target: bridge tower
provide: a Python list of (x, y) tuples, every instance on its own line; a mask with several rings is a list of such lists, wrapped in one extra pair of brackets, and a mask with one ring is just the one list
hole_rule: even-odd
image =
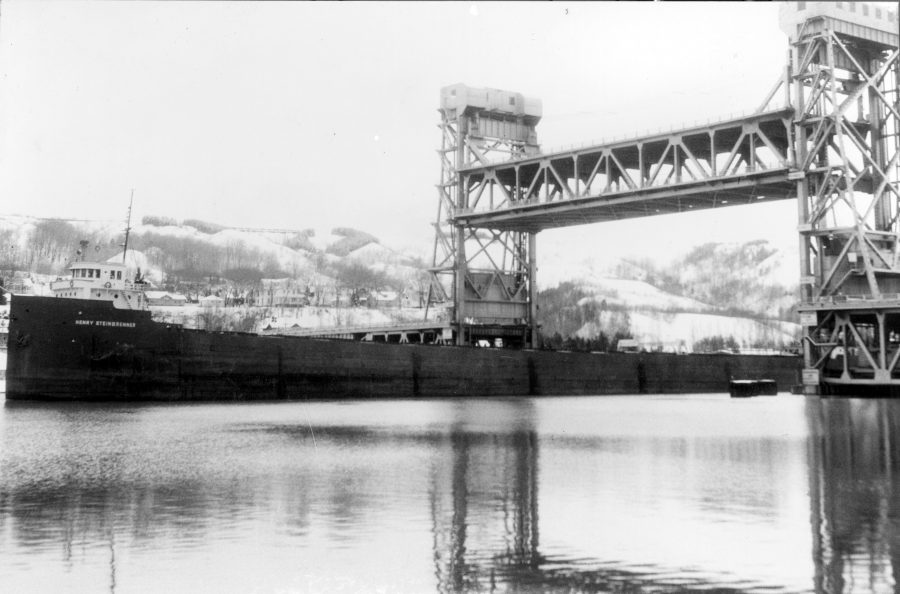
[(439, 195), (429, 304), (449, 300), (454, 304), (452, 324), (457, 345), (473, 344), (479, 340), (502, 340), (505, 345), (533, 346), (537, 335), (535, 292), (535, 234), (518, 231), (502, 231), (472, 227), (454, 221), (454, 216), (474, 209), (480, 201), (489, 202), (490, 208), (501, 207), (511, 199), (508, 195), (468, 192), (461, 172), (467, 168), (538, 154), (539, 149), (535, 127), (541, 118), (541, 102), (517, 93), (493, 89), (473, 88), (458, 84), (442, 88), (440, 105), (442, 142), (438, 152), (441, 160), (441, 178), (437, 188)]
[(897, 12), (879, 6), (853, 2), (788, 2), (781, 6), (780, 24), (790, 38), (795, 170), (789, 176), (796, 184), (799, 218), (801, 285), (800, 315), (803, 328), (804, 364), (803, 382), (807, 393), (900, 390), (900, 188), (900, 112)]

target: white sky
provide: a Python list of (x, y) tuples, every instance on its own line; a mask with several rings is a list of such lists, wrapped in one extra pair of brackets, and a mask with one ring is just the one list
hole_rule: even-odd
[[(3, 2), (0, 12), (0, 214), (123, 219), (131, 187), (135, 189), (135, 213), (210, 220), (227, 225), (278, 228), (353, 226), (371, 232), (390, 245), (416, 245), (429, 254), (439, 177), (437, 111), (440, 87), (457, 82), (517, 91), (543, 100), (544, 114), (537, 136), (545, 149), (680, 125), (755, 109), (786, 64), (787, 39), (778, 27), (777, 6), (766, 3), (317, 3), (159, 2), (141, 3)], [(544, 232), (539, 239), (539, 254), (592, 251), (664, 256), (702, 242), (764, 238), (795, 246), (796, 206), (784, 203)]]

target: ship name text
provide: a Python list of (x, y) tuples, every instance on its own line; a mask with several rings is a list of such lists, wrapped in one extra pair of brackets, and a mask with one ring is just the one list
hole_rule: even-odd
[(86, 320), (80, 319), (75, 321), (75, 325), (97, 326), (106, 327), (114, 327), (135, 328), (137, 323), (131, 322), (127, 322), (104, 320)]

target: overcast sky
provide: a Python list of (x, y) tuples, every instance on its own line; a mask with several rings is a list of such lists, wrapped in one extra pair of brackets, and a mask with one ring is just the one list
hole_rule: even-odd
[[(123, 219), (130, 191), (135, 188), (135, 214), (204, 219), (232, 226), (327, 229), (338, 225), (362, 228), (395, 245), (429, 245), (437, 207), (439, 88), (456, 82), (516, 91), (543, 100), (544, 115), (537, 134), (544, 149), (671, 127), (755, 109), (786, 65), (787, 39), (778, 27), (777, 6), (766, 3), (444, 3), (44, 2), (4, 2), (0, 8), (0, 139), (0, 214)], [(796, 207), (790, 202), (542, 233), (539, 246), (546, 253), (565, 249), (576, 238), (601, 251), (623, 244), (628, 253), (663, 252), (708, 240), (767, 238), (795, 243)]]

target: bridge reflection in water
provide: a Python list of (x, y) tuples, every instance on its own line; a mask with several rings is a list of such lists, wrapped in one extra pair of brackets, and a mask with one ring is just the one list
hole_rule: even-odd
[[(435, 572), (439, 591), (468, 591), (498, 587), (498, 581), (517, 568), (538, 569), (540, 560), (538, 550), (537, 469), (538, 438), (534, 427), (520, 415), (514, 416), (520, 422), (507, 433), (484, 433), (467, 429), (475, 419), (467, 419), (468, 411), (463, 407), (446, 440), (450, 459), (444, 464), (432, 468), (430, 498), (433, 527)], [(505, 405), (530, 407), (530, 403), (511, 403)]]
[(815, 586), (819, 592), (873, 591), (878, 592), (897, 591), (900, 583), (900, 439), (900, 401), (888, 400), (810, 400), (807, 411), (810, 430), (810, 492), (814, 558), (816, 562)]
[(832, 592), (894, 592), (900, 569), (900, 527), (898, 523), (900, 402), (783, 397), (733, 400), (721, 395), (529, 399), (484, 399), (132, 407), (107, 405), (60, 406), (7, 403), (0, 414), (0, 584), (20, 590), (97, 589), (163, 591), (425, 591)]
[[(472, 411), (463, 407), (441, 449), (446, 461), (433, 470), (431, 493), (435, 572), (440, 592), (499, 591), (582, 591), (683, 592), (710, 589), (720, 592), (809, 592), (815, 571), (810, 561), (809, 510), (805, 492), (806, 433), (801, 399), (785, 402), (796, 414), (772, 421), (782, 408), (741, 411), (745, 419), (728, 419), (736, 411), (727, 400), (706, 397), (702, 401), (611, 398), (604, 412), (617, 414), (598, 419), (589, 400), (563, 399), (569, 416), (552, 413), (553, 401), (506, 402), (504, 415), (519, 422), (503, 431), (480, 432)], [(655, 418), (641, 417), (653, 405), (663, 412)], [(702, 410), (713, 408), (707, 420), (701, 420)]]
[[(701, 435), (693, 439), (675, 434), (647, 440), (622, 435), (602, 440), (571, 438), (541, 440), (535, 430), (523, 425), (504, 435), (479, 435), (460, 430), (452, 432), (447, 447), (453, 461), (433, 478), (434, 560), (440, 591), (559, 589), (574, 591), (657, 591), (691, 591), (698, 588), (732, 591), (900, 592), (900, 400), (823, 400), (809, 397), (805, 401), (809, 517), (786, 523), (785, 516), (804, 511), (787, 491), (799, 486), (783, 478), (804, 467), (796, 449), (783, 440), (746, 436), (726, 442), (715, 435)], [(539, 503), (564, 504), (551, 495), (540, 499), (537, 484), (548, 484), (547, 470), (539, 468), (539, 444), (549, 441), (549, 449), (581, 449), (589, 456), (602, 455), (604, 449), (626, 455), (634, 465), (639, 450), (650, 450), (653, 461), (643, 470), (645, 475), (660, 474), (658, 467), (668, 459), (677, 473), (696, 474), (672, 489), (684, 491), (689, 484), (699, 492), (678, 494), (688, 503), (702, 502), (706, 519), (673, 519), (685, 547), (710, 547), (706, 554), (660, 555), (662, 548), (649, 542), (673, 538), (656, 516), (644, 509), (651, 531), (631, 535), (646, 542), (647, 557), (641, 558), (640, 545), (630, 546), (628, 536), (615, 532), (631, 522), (602, 524), (582, 515), (585, 532), (576, 538), (585, 545), (581, 555), (541, 554)], [(609, 506), (607, 518), (631, 513), (648, 501), (647, 488), (664, 498), (673, 496), (658, 484), (605, 487), (601, 483), (630, 482), (634, 468), (608, 473), (598, 481), (589, 465), (570, 468), (595, 489), (595, 505)], [(772, 545), (781, 538), (790, 546), (810, 542), (785, 562), (795, 568), (781, 573), (782, 568), (761, 575), (754, 559), (760, 545)], [(752, 519), (727, 536), (702, 524), (724, 522), (735, 512), (760, 515), (772, 534), (758, 538), (760, 525)], [(730, 476), (714, 476), (720, 463), (744, 467)], [(743, 491), (729, 489), (734, 480), (748, 480)], [(453, 487), (441, 498), (440, 480), (450, 481)], [(636, 501), (619, 501), (630, 488)], [(796, 530), (806, 523), (810, 540)], [(794, 469), (784, 467), (785, 458), (794, 458)], [(709, 499), (714, 496), (733, 498), (731, 503)], [(746, 565), (733, 561), (744, 553)], [(697, 540), (688, 529), (704, 535)], [(490, 541), (499, 532), (503, 541)], [(560, 517), (558, 508), (547, 515)]]

